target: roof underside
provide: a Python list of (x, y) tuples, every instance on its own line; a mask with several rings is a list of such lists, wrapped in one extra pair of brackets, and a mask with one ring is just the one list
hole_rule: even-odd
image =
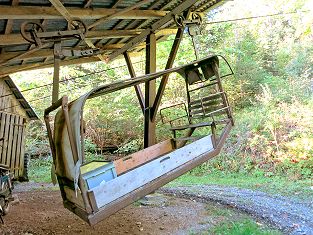
[(37, 50), (35, 45), (28, 42), (20, 35), (21, 24), (26, 21), (32, 21), (40, 23), (45, 27), (45, 31), (60, 31), (67, 30), (68, 26), (68, 18), (80, 18), (87, 26), (96, 25), (90, 28), (86, 34), (86, 39), (82, 42), (78, 39), (73, 39), (62, 42), (63, 47), (79, 49), (84, 49), (94, 47), (99, 48), (102, 54), (84, 58), (73, 56), (62, 58), (61, 65), (75, 64), (99, 61), (104, 58), (112, 60), (124, 52), (137, 52), (143, 48), (145, 36), (150, 32), (154, 31), (158, 41), (163, 40), (168, 36), (176, 33), (177, 27), (173, 19), (174, 14), (179, 14), (190, 8), (192, 12), (203, 12), (218, 5), (223, 0), (153, 0), (149, 1), (131, 0), (63, 0), (61, 6), (57, 7), (59, 0), (0, 0), (0, 76), (4, 76), (15, 72), (38, 68), (48, 67), (53, 65), (53, 43), (48, 43), (46, 47)]
[(39, 119), (37, 115), (33, 109), (24, 97), (20, 91), (14, 83), (12, 79), (8, 76), (7, 75), (4, 79), (5, 82), (12, 92), (12, 93), (21, 106), (25, 111), (30, 120), (35, 120)]

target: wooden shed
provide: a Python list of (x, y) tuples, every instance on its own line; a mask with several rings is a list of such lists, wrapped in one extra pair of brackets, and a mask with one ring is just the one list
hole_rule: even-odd
[(26, 123), (30, 120), (34, 120), (38, 119), (38, 117), (27, 101), (25, 99), (22, 94), (8, 75), (4, 77), (0, 78), (0, 147), (0, 164), (8, 165), (10, 168), (12, 173), (14, 173), (14, 178), (18, 179), (23, 176), (24, 172), (24, 159), (25, 137), (25, 131)]

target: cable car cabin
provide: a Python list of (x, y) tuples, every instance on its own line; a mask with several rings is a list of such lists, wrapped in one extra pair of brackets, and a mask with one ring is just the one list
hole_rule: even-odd
[[(53, 156), (55, 171), (64, 203), (64, 206), (92, 225), (96, 223), (162, 186), (197, 166), (205, 162), (219, 153), (233, 125), (233, 120), (226, 94), (223, 90), (219, 70), (219, 61), (217, 56), (212, 56), (183, 66), (135, 78), (97, 87), (86, 94), (69, 103), (66, 96), (45, 110), (45, 120)], [(161, 121), (170, 124), (170, 129), (173, 133), (173, 138), (162, 142), (112, 162), (100, 161), (84, 162), (84, 130), (83, 111), (86, 100), (156, 79), (173, 72), (179, 73), (186, 84), (186, 103), (160, 109)], [(177, 108), (183, 110), (184, 114), (176, 118), (168, 119), (166, 112)], [(54, 129), (51, 128), (49, 113), (59, 108), (54, 118)], [(198, 129), (201, 135), (195, 135)]]

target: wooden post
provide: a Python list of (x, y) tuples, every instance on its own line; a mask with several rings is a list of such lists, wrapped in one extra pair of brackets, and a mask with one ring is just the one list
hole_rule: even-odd
[(59, 81), (60, 67), (60, 63), (61, 45), (61, 41), (56, 41), (54, 45), (54, 67), (53, 82), (52, 99), (52, 104), (54, 104), (57, 100), (58, 102), (59, 96)]
[[(156, 82), (157, 81), (154, 80), (147, 82), (145, 84), (145, 101), (144, 124), (144, 148), (146, 148), (150, 146), (155, 144), (156, 140), (155, 130), (156, 126), (156, 125), (155, 121), (152, 121), (152, 108), (155, 100), (156, 92)], [(154, 33), (151, 33), (147, 36), (146, 41), (146, 74), (150, 74), (151, 73), (156, 72), (156, 38)]]

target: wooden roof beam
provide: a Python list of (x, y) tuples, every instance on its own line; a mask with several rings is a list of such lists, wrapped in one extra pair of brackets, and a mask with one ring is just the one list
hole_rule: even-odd
[[(79, 8), (67, 7), (66, 9), (71, 16), (77, 18), (84, 20), (98, 20), (104, 17), (108, 17), (116, 13), (112, 19), (157, 19), (165, 16), (169, 11), (147, 10), (129, 10), (125, 12), (119, 12), (122, 11), (117, 9), (97, 8), (93, 9), (89, 8)], [(27, 20), (36, 19), (63, 19), (64, 17), (53, 7), (41, 7), (31, 6), (33, 7), (25, 6), (0, 6), (0, 19), (10, 19), (8, 20), (21, 19)]]
[[(17, 60), (21, 60), (36, 59), (48, 57), (53, 57), (53, 49), (43, 49), (35, 51), (33, 53), (29, 54), (25, 54), (17, 59)], [(24, 53), (25, 52), (5, 52), (7, 53), (0, 54), (0, 63), (2, 63), (7, 60), (9, 60), (15, 57), (17, 57)], [(104, 45), (96, 47), (105, 52), (107, 51), (108, 52), (118, 49), (122, 48), (125, 44), (112, 44), (108, 45)], [(145, 44), (144, 43), (140, 43), (136, 48), (145, 48)], [(70, 48), (73, 49), (81, 49), (79, 48)]]

